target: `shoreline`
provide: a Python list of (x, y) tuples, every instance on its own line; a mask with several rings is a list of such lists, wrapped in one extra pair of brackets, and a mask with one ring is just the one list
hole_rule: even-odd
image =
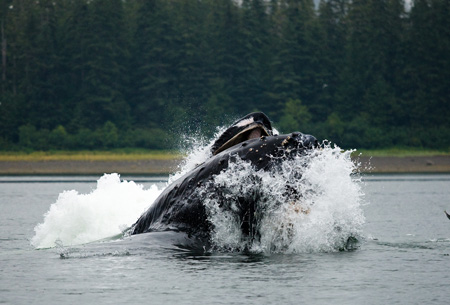
[[(0, 175), (100, 175), (106, 173), (134, 174), (143, 175), (166, 174), (172, 173), (176, 171), (182, 159), (173, 158), (165, 160), (155, 159), (125, 160), (49, 160), (27, 161), (23, 160), (5, 161), (0, 161)], [(361, 156), (352, 158), (355, 163), (358, 164), (359, 172), (366, 173), (450, 173), (450, 156), (421, 156), (397, 157), (393, 156), (389, 157), (369, 157)]]
[(178, 165), (182, 161), (178, 159), (166, 160), (143, 159), (141, 160), (104, 161), (102, 160), (63, 160), (29, 161), (0, 161), (0, 175), (95, 175), (101, 175), (105, 173), (136, 174), (142, 175), (165, 174), (171, 173), (177, 170)]
[(446, 155), (442, 156), (419, 156), (397, 157), (393, 156), (385, 157), (386, 156), (367, 157), (363, 156), (352, 158), (352, 160), (358, 164), (361, 173), (387, 174), (402, 173), (450, 173), (450, 156)]

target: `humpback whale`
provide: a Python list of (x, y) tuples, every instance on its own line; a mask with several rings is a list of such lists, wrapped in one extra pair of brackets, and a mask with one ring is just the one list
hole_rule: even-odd
[[(282, 165), (284, 161), (301, 156), (319, 146), (315, 137), (297, 132), (274, 136), (270, 121), (266, 115), (260, 112), (254, 112), (236, 121), (215, 141), (211, 148), (211, 157), (183, 176), (168, 186), (148, 209), (140, 217), (131, 228), (131, 234), (137, 234), (149, 232), (173, 231), (181, 231), (208, 241), (213, 227), (204, 204), (205, 198), (209, 196), (220, 197), (220, 209), (234, 213), (238, 217), (243, 234), (254, 238), (258, 237), (256, 213), (264, 213), (259, 206), (258, 197), (242, 195), (237, 204), (228, 202), (223, 190), (218, 186), (214, 185), (213, 178), (238, 161), (250, 163), (253, 171), (268, 171)], [(285, 190), (295, 198), (296, 192), (287, 185)]]

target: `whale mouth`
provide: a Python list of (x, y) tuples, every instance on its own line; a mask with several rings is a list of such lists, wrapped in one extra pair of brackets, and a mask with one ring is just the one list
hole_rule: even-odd
[(244, 129), (238, 133), (225, 143), (212, 153), (215, 155), (233, 146), (250, 139), (259, 138), (262, 136), (269, 136), (271, 133), (266, 128), (263, 124), (255, 122)]

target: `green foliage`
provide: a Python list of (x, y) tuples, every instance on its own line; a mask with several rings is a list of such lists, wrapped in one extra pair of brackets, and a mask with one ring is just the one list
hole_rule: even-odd
[(38, 134), (36, 129), (34, 126), (27, 124), (29, 125), (24, 125), (19, 127), (19, 145), (25, 148), (33, 148), (34, 143), (36, 143), (37, 136)]
[(68, 147), (70, 147), (70, 139), (65, 129), (62, 125), (58, 125), (57, 127), (50, 132), (48, 136), (48, 140), (49, 146), (53, 149), (62, 149)]
[(103, 148), (111, 148), (115, 147), (118, 143), (118, 141), (119, 137), (117, 128), (112, 122), (108, 121), (107, 121), (101, 129), (99, 130), (100, 140), (102, 144)]
[(86, 128), (80, 128), (76, 134), (74, 136), (74, 146), (80, 149), (93, 149), (101, 146), (98, 135), (96, 132)]
[(289, 99), (286, 103), (283, 112), (279, 126), (282, 132), (287, 132), (295, 130), (307, 130), (309, 126), (309, 123), (312, 117), (309, 111), (307, 106), (303, 105), (299, 99)]
[[(86, 128), (82, 128), (75, 134), (68, 133), (61, 124), (51, 131), (46, 129), (38, 130), (33, 126), (29, 124), (25, 125), (19, 127), (19, 136), (18, 147), (27, 150), (55, 150), (70, 149), (74, 150), (91, 149), (112, 149), (118, 147), (136, 147), (161, 150), (170, 148), (174, 142), (168, 133), (160, 129), (134, 129), (121, 132), (112, 122), (108, 121), (101, 127), (95, 130), (91, 130)], [(0, 148), (7, 149), (8, 144), (10, 149), (14, 148), (4, 139), (0, 137)]]
[(410, 12), (405, 12), (403, 0), (322, 0), (316, 11), (313, 0), (132, 0), (128, 1), (116, 0), (4, 0), (0, 6), (1, 46), (0, 75), (0, 149), (113, 149), (127, 147), (166, 149), (179, 142), (177, 138), (192, 130), (200, 129), (209, 137), (216, 127), (254, 110), (265, 111), (282, 132), (297, 130), (334, 142), (345, 148), (419, 147), (449, 149), (450, 85), (450, 2), (446, 0), (415, 0)]
[(135, 129), (128, 135), (132, 137), (130, 146), (135, 147), (139, 147), (151, 149), (166, 149), (170, 147), (171, 141), (167, 133), (160, 129)]

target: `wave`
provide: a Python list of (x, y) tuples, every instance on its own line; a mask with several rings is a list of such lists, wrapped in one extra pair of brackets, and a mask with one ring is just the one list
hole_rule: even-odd
[(51, 205), (49, 210), (44, 216), (44, 222), (34, 227), (35, 235), (31, 240), (31, 244), (37, 248), (47, 248), (54, 247), (59, 243), (66, 245), (77, 245), (99, 240), (119, 234), (132, 225), (157, 197), (162, 190), (153, 184), (149, 189), (144, 189), (143, 185), (137, 184), (132, 181), (121, 180), (118, 173), (103, 175), (97, 182), (96, 188), (88, 194), (81, 194), (74, 190), (65, 191), (59, 195), (57, 201)]

